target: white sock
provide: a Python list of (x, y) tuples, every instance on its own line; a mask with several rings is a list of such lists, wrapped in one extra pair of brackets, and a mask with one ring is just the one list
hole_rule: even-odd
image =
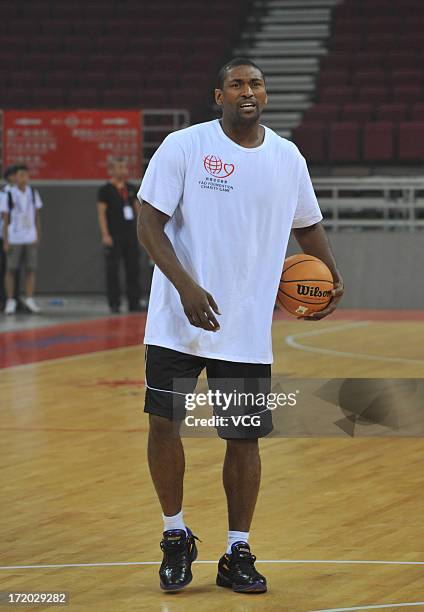
[(164, 522), (164, 531), (172, 530), (176, 529), (185, 530), (187, 535), (187, 531), (184, 523), (183, 514), (182, 508), (181, 511), (173, 516), (167, 516), (162, 513), (162, 517)]
[(236, 542), (243, 542), (247, 543), (248, 541), (249, 536), (249, 532), (233, 531), (228, 531), (228, 541), (226, 553), (231, 555), (231, 546)]

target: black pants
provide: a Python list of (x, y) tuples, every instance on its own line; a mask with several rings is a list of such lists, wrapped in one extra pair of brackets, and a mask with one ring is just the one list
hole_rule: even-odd
[(140, 291), (139, 280), (140, 271), (139, 264), (139, 249), (136, 236), (131, 232), (131, 235), (113, 236), (113, 247), (105, 247), (106, 271), (106, 279), (108, 303), (111, 309), (120, 308), (121, 296), (119, 276), (119, 271), (121, 259), (123, 259), (126, 278), (126, 287), (129, 310), (135, 310), (139, 308)]
[(0, 237), (0, 308), (4, 305), (6, 301), (5, 281), (6, 263), (6, 254), (3, 249), (3, 241)]

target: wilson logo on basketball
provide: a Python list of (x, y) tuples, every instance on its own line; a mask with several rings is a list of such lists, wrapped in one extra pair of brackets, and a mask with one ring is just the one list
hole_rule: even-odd
[(203, 165), (206, 171), (211, 175), (217, 178), (224, 179), (228, 177), (234, 172), (235, 168), (234, 164), (228, 163), (223, 162), (220, 158), (214, 155), (208, 155), (203, 158)]
[(297, 284), (297, 291), (298, 295), (313, 297), (327, 297), (331, 296), (331, 290), (322, 290), (318, 287), (309, 286), (305, 285)]

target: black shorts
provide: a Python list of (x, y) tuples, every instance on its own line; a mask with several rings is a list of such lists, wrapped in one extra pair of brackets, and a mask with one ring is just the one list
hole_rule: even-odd
[(194, 424), (201, 407), (194, 404), (205, 398), (194, 394), (200, 372), (206, 368), (209, 391), (208, 396), (208, 403), (212, 405), (214, 425), (220, 437), (226, 439), (234, 438), (249, 439), (264, 437), (272, 431), (272, 412), (267, 407), (266, 403), (271, 384), (271, 364), (233, 362), (195, 356), (159, 346), (149, 345), (146, 349), (146, 379), (145, 412), (179, 422), (190, 418), (190, 425)]

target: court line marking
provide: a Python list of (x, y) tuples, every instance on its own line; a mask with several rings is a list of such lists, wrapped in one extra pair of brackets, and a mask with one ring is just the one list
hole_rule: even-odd
[(55, 358), (51, 358), (24, 364), (19, 364), (11, 366), (0, 367), (0, 377), (3, 373), (24, 369), (33, 368), (47, 364), (51, 365), (56, 363), (60, 364), (71, 360), (75, 360), (83, 358), (90, 358), (106, 352), (117, 351), (142, 348), (144, 346), (142, 342), (139, 344), (134, 344), (126, 346), (113, 347), (85, 353), (77, 354)]
[[(392, 561), (370, 560), (301, 560), (279, 559), (270, 559), (266, 560), (257, 560), (256, 563), (296, 564), (310, 564), (314, 563), (321, 564), (361, 564), (396, 565), (415, 565), (424, 566), (424, 561)], [(142, 561), (140, 562), (111, 562), (89, 563), (53, 564), (20, 565), (8, 566), (0, 566), (0, 570), (27, 569), (62, 568), (73, 567), (97, 567), (120, 566), (160, 565), (162, 561)], [(217, 564), (217, 560), (198, 560), (194, 563), (203, 564)]]
[(395, 363), (418, 364), (424, 364), (424, 360), (382, 356), (363, 353), (357, 353), (345, 351), (341, 351), (305, 345), (297, 341), (297, 339), (321, 335), (327, 333), (368, 326), (371, 322), (364, 321), (328, 328), (315, 330), (286, 336), (286, 343), (292, 348), (303, 351), (334, 356), (373, 361), (381, 361)]
[(398, 607), (406, 607), (424, 605), (424, 601), (420, 602), (402, 603), (398, 603), (375, 605), (370, 605), (357, 607), (341, 608), (337, 608), (316, 610), (310, 612), (344, 612), (362, 610), (378, 609)]

